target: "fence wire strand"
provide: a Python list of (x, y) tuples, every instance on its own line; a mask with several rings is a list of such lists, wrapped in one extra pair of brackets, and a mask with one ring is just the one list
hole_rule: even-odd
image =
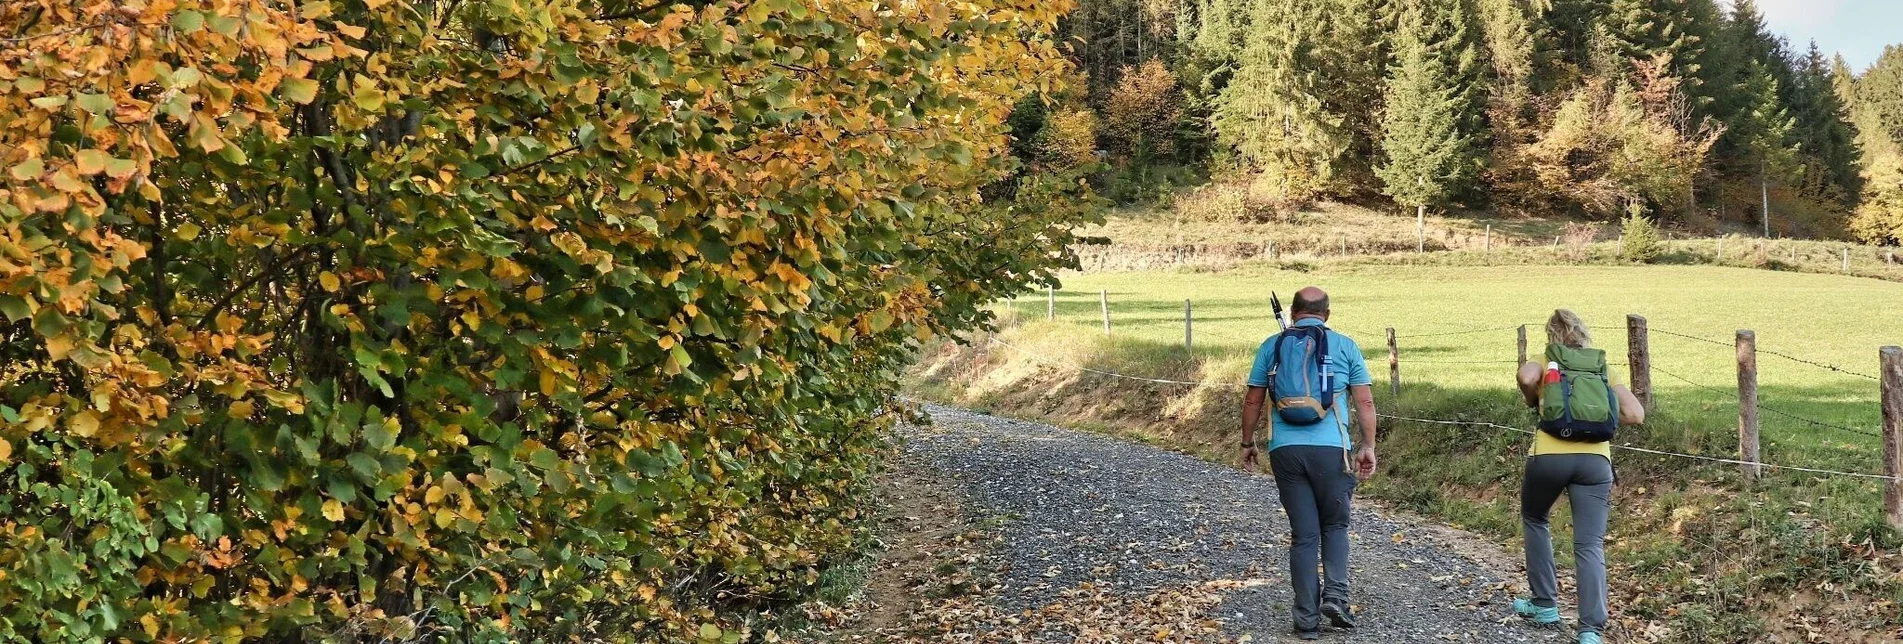
[[(1849, 426), (1842, 425), (1807, 417), (1775, 407), (1765, 405), (1760, 402), (1758, 409), (1764, 412), (1817, 427), (1826, 428), (1873, 437), (1881, 437), (1880, 433), (1870, 430)], [(1736, 395), (1735, 391), (1696, 382), (1678, 374), (1653, 366), (1652, 370), (1698, 388), (1729, 396)]]
[[(1835, 364), (1812, 360), (1774, 350), (1757, 347), (1756, 352), (1843, 374), (1875, 381), (1881, 380), (1876, 376), (1848, 369)], [(1725, 342), (1688, 334), (1680, 333), (1654, 327), (1648, 329), (1649, 332), (1735, 349), (1735, 342)], [(1624, 327), (1590, 327), (1601, 330), (1620, 330)]]
[(1427, 333), (1400, 335), (1397, 334), (1397, 339), (1401, 339), (1435, 337), (1476, 334), (1506, 331), (1513, 331), (1518, 329), (1523, 325), (1515, 325), (1515, 326), (1472, 329), (1442, 332)]

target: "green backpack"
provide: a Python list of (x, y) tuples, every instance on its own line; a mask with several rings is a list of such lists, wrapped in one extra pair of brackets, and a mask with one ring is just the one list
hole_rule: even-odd
[(1600, 443), (1612, 441), (1618, 426), (1618, 402), (1607, 379), (1607, 361), (1603, 350), (1551, 344), (1546, 348), (1547, 368), (1542, 377), (1539, 411), (1539, 429), (1560, 439), (1578, 442)]

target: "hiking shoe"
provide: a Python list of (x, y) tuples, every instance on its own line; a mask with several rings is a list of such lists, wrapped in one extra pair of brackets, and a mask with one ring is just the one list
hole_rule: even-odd
[(1321, 606), (1321, 612), (1330, 622), (1334, 627), (1344, 629), (1355, 629), (1354, 617), (1347, 606), (1336, 602), (1324, 602)]
[(1603, 644), (1603, 641), (1599, 633), (1593, 632), (1581, 632), (1578, 637), (1578, 644)]
[[(1547, 607), (1541, 607), (1534, 604), (1529, 599), (1514, 599), (1512, 606), (1514, 612), (1523, 618), (1528, 619), (1537, 624), (1546, 625), (1557, 624), (1562, 620), (1557, 606)], [(1589, 644), (1599, 644), (1595, 633), (1595, 641)]]
[(1299, 630), (1295, 633), (1299, 640), (1310, 641), (1321, 640), (1321, 634), (1319, 630), (1311, 631), (1303, 631)]

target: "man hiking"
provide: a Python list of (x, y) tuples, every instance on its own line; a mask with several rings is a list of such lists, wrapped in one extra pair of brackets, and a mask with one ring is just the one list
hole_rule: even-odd
[[(1257, 468), (1259, 444), (1254, 436), (1266, 398), (1272, 403), (1271, 433), (1267, 441), (1271, 468), (1290, 527), (1289, 571), (1293, 588), (1293, 624), (1296, 635), (1305, 640), (1319, 640), (1322, 616), (1337, 628), (1354, 628), (1348, 602), (1350, 501), (1358, 480), (1372, 475), (1377, 463), (1375, 452), (1376, 416), (1371, 390), (1371, 378), (1358, 345), (1346, 336), (1326, 328), (1330, 307), (1327, 294), (1315, 286), (1298, 290), (1291, 306), (1292, 326), (1262, 342), (1252, 369), (1243, 408), (1242, 459), (1246, 467)], [(1350, 396), (1361, 437), (1357, 451), (1350, 439), (1348, 408)], [(1317, 577), (1318, 554), (1327, 579), (1325, 586)]]

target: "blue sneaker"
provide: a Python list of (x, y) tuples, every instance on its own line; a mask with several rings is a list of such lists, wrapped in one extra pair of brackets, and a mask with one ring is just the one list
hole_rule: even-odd
[[(1561, 623), (1561, 616), (1557, 607), (1541, 607), (1534, 604), (1529, 599), (1514, 599), (1512, 606), (1514, 612), (1521, 617), (1528, 619), (1539, 625), (1549, 625)], [(1595, 639), (1591, 644), (1600, 644), (1597, 639), (1597, 635), (1593, 634)], [(1586, 644), (1582, 639), (1582, 644)]]
[(1594, 632), (1581, 632), (1578, 637), (1578, 644), (1604, 644), (1600, 634)]

